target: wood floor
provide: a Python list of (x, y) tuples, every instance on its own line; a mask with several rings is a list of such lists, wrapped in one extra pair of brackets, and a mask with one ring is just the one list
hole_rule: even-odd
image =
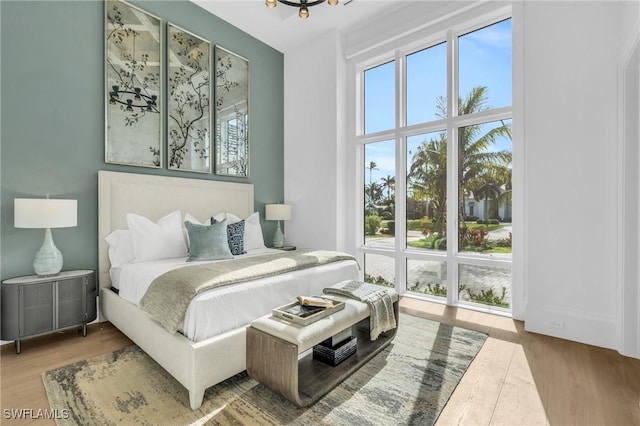
[[(523, 323), (506, 318), (468, 310), (451, 308), (427, 302), (403, 298), (401, 302), (401, 311), (488, 333), (489, 337), (457, 387), (438, 421), (439, 425), (459, 424), (472, 425), (640, 425), (640, 360), (624, 357), (613, 351), (523, 331)], [(0, 354), (1, 405), (2, 409), (1, 424), (55, 424), (49, 420), (17, 420), (8, 418), (12, 409), (30, 409), (34, 415), (41, 409), (49, 408), (41, 378), (42, 372), (130, 345), (131, 341), (108, 323), (90, 325), (87, 338), (81, 337), (73, 330), (23, 341), (21, 355), (15, 354), (13, 345), (3, 345)]]

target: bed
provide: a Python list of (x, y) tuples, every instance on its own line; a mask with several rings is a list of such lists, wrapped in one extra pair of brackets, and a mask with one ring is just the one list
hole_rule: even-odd
[[(99, 171), (99, 257), (98, 272), (100, 291), (100, 321), (109, 321), (132, 340), (187, 389), (190, 407), (195, 410), (200, 407), (206, 389), (246, 369), (246, 327), (249, 322), (265, 313), (265, 302), (278, 305), (286, 303), (298, 288), (290, 287), (291, 283), (312, 282), (315, 289), (332, 285), (339, 281), (357, 278), (358, 268), (354, 261), (346, 260), (284, 275), (266, 285), (263, 281), (233, 284), (245, 299), (255, 291), (256, 298), (263, 301), (256, 313), (239, 315), (221, 329), (198, 334), (192, 323), (181, 328), (181, 332), (169, 333), (161, 325), (139, 309), (135, 301), (127, 300), (111, 290), (111, 270), (107, 243), (104, 239), (115, 230), (127, 228), (127, 214), (132, 213), (156, 220), (176, 209), (202, 219), (219, 212), (227, 212), (244, 219), (254, 213), (254, 200), (253, 185), (240, 183)], [(219, 299), (218, 306), (230, 304)], [(263, 297), (265, 291), (270, 293), (270, 298)], [(221, 319), (228, 319), (228, 311)]]

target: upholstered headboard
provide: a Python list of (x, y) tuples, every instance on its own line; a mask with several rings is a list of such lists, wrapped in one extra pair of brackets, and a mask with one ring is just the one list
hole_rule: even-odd
[(98, 171), (99, 215), (98, 233), (99, 251), (98, 274), (100, 287), (110, 287), (108, 246), (104, 238), (116, 229), (127, 229), (126, 213), (133, 213), (145, 216), (154, 221), (175, 210), (180, 210), (183, 215), (188, 213), (202, 221), (220, 212), (230, 212), (244, 219), (254, 212), (254, 188), (252, 184), (237, 183), (208, 180), (171, 177), (104, 171)]

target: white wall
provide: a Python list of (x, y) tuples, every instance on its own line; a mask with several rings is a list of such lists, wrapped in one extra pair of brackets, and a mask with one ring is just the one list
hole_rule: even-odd
[(293, 210), (292, 219), (286, 222), (285, 243), (298, 246), (328, 249), (344, 249), (345, 185), (344, 178), (345, 170), (344, 111), (345, 83), (344, 61), (338, 61), (342, 56), (341, 39), (336, 31), (331, 31), (313, 42), (285, 55), (285, 174), (285, 201), (291, 204)]
[[(626, 38), (633, 40), (624, 51), (624, 61), (621, 68), (620, 103), (621, 114), (620, 123), (622, 138), (619, 161), (620, 201), (620, 234), (622, 238), (622, 249), (620, 259), (620, 269), (621, 273), (619, 294), (620, 306), (620, 352), (625, 355), (640, 358), (640, 228), (638, 221), (640, 216), (640, 50), (640, 23), (637, 18), (635, 22), (627, 20), (630, 33)], [(635, 10), (628, 11), (627, 16), (640, 16), (640, 4), (635, 2)]]
[(524, 2), (524, 123), (526, 178), (525, 187), (526, 231), (527, 303), (525, 317), (525, 329), (605, 347), (617, 348), (618, 276), (617, 150), (619, 142), (618, 109), (619, 65), (622, 57), (623, 33), (619, 26), (626, 12), (625, 3), (603, 2)]

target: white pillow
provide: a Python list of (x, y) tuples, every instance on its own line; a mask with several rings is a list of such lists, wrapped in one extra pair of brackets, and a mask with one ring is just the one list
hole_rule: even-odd
[(131, 231), (127, 230), (115, 230), (106, 237), (105, 240), (109, 245), (108, 253), (112, 269), (125, 264), (132, 263), (135, 258), (132, 235)]
[(185, 240), (187, 247), (190, 247), (190, 243), (189, 236), (188, 232), (185, 226), (185, 222), (189, 222), (193, 224), (200, 225), (209, 225), (211, 224), (211, 220), (210, 218), (205, 221), (206, 222), (201, 222), (196, 218), (188, 213), (186, 213), (184, 219), (182, 223), (182, 229)]
[[(219, 213), (211, 218), (210, 220), (213, 219), (217, 222), (221, 222), (223, 220), (227, 219), (228, 223), (228, 224), (235, 223), (242, 220), (231, 214), (223, 213)], [(230, 215), (234, 218), (238, 220), (234, 221), (229, 220), (229, 215)]]
[[(244, 250), (251, 250), (255, 249), (266, 248), (264, 242), (262, 230), (261, 228), (259, 212), (255, 212), (245, 219), (244, 242)], [(231, 213), (227, 213), (227, 219), (229, 223), (235, 223), (240, 221), (241, 219)]]
[(167, 215), (160, 219), (155, 223), (145, 217), (134, 214), (127, 214), (127, 222), (132, 235), (135, 258), (135, 262), (139, 262), (169, 258), (187, 257), (187, 248), (183, 232), (181, 211), (177, 210)]
[(184, 219), (185, 223), (186, 221), (199, 225), (210, 225), (211, 223), (211, 221), (209, 217), (205, 222), (201, 222), (196, 218), (188, 213), (186, 213)]

